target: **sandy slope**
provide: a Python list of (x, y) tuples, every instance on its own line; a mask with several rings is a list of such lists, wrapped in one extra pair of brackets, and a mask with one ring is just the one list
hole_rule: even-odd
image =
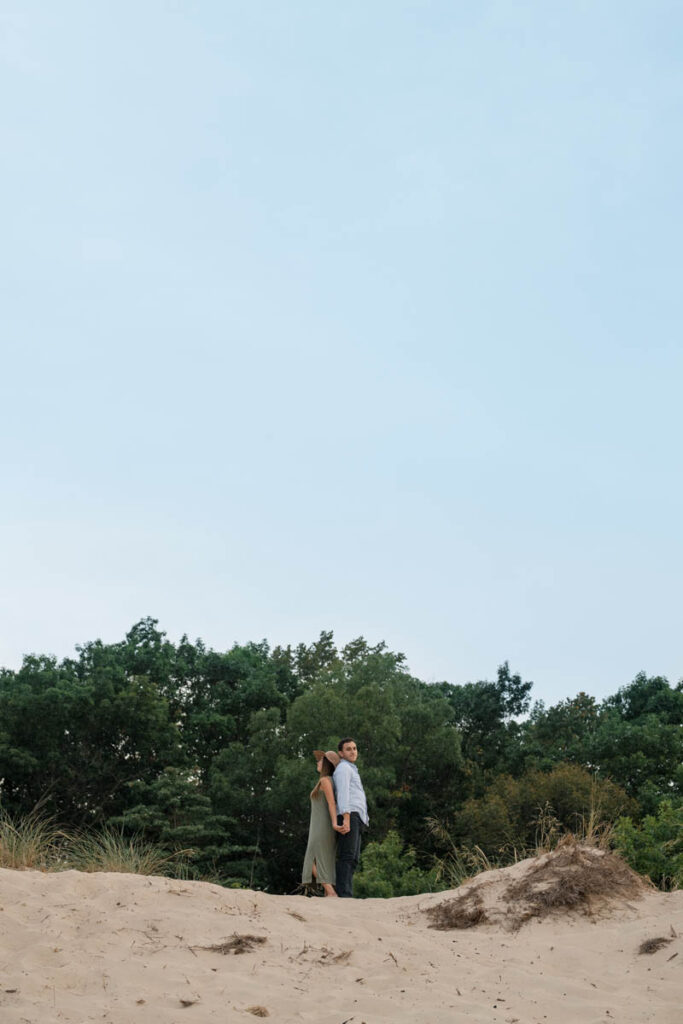
[[(593, 921), (571, 914), (526, 924), (515, 933), (496, 922), (463, 931), (435, 931), (421, 910), (445, 898), (445, 894), (389, 900), (347, 901), (278, 896), (224, 889), (211, 885), (129, 875), (0, 871), (0, 1021), (4, 1024), (83, 1024), (88, 1021), (157, 1024), (252, 1021), (267, 1014), (274, 1023), (312, 1022), (316, 1024), (385, 1024), (402, 1021), (429, 1024), (458, 1021), (514, 1024), (636, 1024), (680, 1024), (683, 1020), (683, 893), (646, 892), (640, 900), (618, 902), (609, 915)], [(221, 942), (236, 933), (266, 937), (266, 942), (243, 955), (226, 955), (200, 948)], [(515, 878), (526, 869), (523, 864), (475, 879), (494, 895), (501, 879)], [(673, 934), (680, 936), (649, 957), (636, 953), (642, 940)]]

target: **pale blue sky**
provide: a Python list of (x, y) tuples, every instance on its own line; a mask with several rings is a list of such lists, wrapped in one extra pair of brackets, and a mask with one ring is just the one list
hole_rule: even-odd
[(2, 420), (0, 664), (17, 668), (25, 651), (66, 655), (86, 639), (118, 640), (139, 617), (153, 615), (174, 641), (185, 631), (219, 649), (250, 640), (297, 644), (332, 628), (341, 643), (360, 634), (406, 653), (411, 671), (426, 680), (492, 678), (501, 660), (535, 682), (534, 695), (553, 702), (582, 690), (604, 697), (640, 671), (682, 677), (682, 339), (683, 9), (678, 2), (471, 0), (308, 0), (59, 0), (4, 0), (0, 8)]

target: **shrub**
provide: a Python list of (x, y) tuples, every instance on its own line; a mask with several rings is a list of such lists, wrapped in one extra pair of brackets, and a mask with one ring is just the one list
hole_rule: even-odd
[(560, 837), (567, 832), (586, 834), (599, 821), (612, 822), (619, 814), (634, 812), (636, 805), (623, 790), (609, 780), (597, 779), (584, 769), (576, 765), (559, 764), (550, 772), (530, 771), (518, 779), (507, 776), (496, 777), (482, 797), (468, 800), (455, 815), (453, 833), (458, 844), (469, 847), (478, 846), (490, 857), (522, 855), (523, 851), (532, 852), (538, 848), (552, 848)]
[(647, 876), (662, 889), (670, 890), (683, 887), (683, 803), (676, 805), (668, 799), (661, 802), (655, 815), (646, 816), (640, 825), (635, 825), (631, 817), (621, 817), (615, 824), (613, 838), (614, 847), (636, 871)]
[(424, 870), (417, 865), (415, 851), (409, 847), (404, 850), (400, 836), (394, 831), (390, 831), (382, 842), (369, 843), (362, 856), (361, 868), (356, 874), (354, 880), (354, 895), (363, 898), (388, 898), (436, 891), (440, 888), (436, 879), (436, 870)]

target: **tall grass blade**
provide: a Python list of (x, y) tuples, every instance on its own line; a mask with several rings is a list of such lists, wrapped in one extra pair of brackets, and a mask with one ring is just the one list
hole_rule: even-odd
[(50, 870), (58, 865), (61, 843), (64, 837), (63, 833), (50, 819), (35, 813), (14, 821), (4, 810), (0, 809), (0, 867), (14, 869)]
[(188, 855), (191, 851), (187, 850), (171, 853), (161, 850), (143, 840), (139, 835), (126, 836), (122, 831), (105, 826), (100, 832), (84, 831), (72, 838), (67, 851), (67, 857), (70, 867), (85, 872), (97, 872), (130, 873), (146, 875), (163, 875), (174, 874), (180, 858)]

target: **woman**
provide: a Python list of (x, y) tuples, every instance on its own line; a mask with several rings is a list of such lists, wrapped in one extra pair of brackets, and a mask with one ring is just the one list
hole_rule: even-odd
[(336, 897), (335, 884), (335, 866), (337, 833), (341, 827), (337, 825), (336, 806), (331, 776), (341, 760), (337, 752), (315, 750), (314, 753), (320, 778), (310, 795), (311, 807), (309, 834), (302, 874), (302, 882), (309, 885), (315, 877), (322, 886), (326, 897)]

